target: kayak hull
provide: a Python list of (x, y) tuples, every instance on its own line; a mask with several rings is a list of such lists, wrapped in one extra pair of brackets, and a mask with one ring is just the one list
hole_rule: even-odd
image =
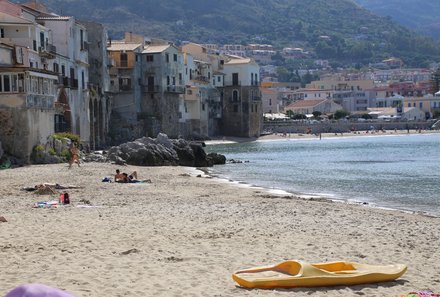
[(392, 281), (400, 277), (405, 273), (407, 269), (406, 265), (399, 264), (393, 265), (370, 265), (351, 262), (335, 262), (311, 264), (299, 261), (286, 261), (274, 266), (252, 268), (235, 272), (232, 276), (233, 280), (243, 287), (248, 288), (260, 288), (264, 289), (281, 288), (310, 287), (335, 286), (345, 286), (365, 284)]

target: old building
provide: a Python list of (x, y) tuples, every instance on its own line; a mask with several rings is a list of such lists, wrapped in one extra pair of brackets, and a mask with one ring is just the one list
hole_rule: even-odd
[(224, 63), (223, 73), (225, 74), (224, 87), (222, 88), (223, 96), (222, 125), (222, 135), (244, 137), (258, 137), (261, 133), (263, 118), (261, 95), (259, 87), (260, 82), (259, 77), (259, 66), (252, 59), (244, 58), (229, 57), (228, 61)]
[(177, 47), (172, 44), (164, 42), (153, 41), (146, 44), (141, 52), (138, 56), (141, 64), (141, 74), (139, 82), (142, 87), (141, 113), (139, 119), (146, 121), (146, 135), (155, 137), (160, 132), (167, 134), (170, 138), (175, 138), (180, 135), (179, 110), (179, 101), (180, 95), (185, 93), (185, 87), (183, 83), (183, 58), (181, 53)]
[(90, 99), (89, 104), (90, 130), (90, 145), (92, 149), (103, 148), (107, 143), (107, 137), (109, 130), (109, 120), (111, 112), (112, 102), (112, 97), (110, 94), (110, 85), (109, 68), (112, 64), (107, 54), (107, 42), (108, 38), (106, 29), (102, 24), (86, 21), (81, 21), (81, 24), (85, 26), (88, 34), (89, 82)]
[(109, 136), (111, 143), (116, 144), (141, 137), (145, 135), (145, 126), (144, 122), (138, 120), (138, 116), (141, 112), (141, 90), (138, 81), (140, 78), (140, 66), (137, 55), (143, 51), (143, 42), (121, 40), (123, 41), (110, 41), (107, 48), (109, 59), (110, 71), (109, 69), (110, 83), (109, 89), (112, 97), (112, 104), (109, 128)]
[(221, 104), (221, 94), (218, 88), (223, 87), (224, 74), (221, 72), (223, 65), (221, 58), (217, 55), (210, 55), (205, 47), (201, 45), (193, 43), (189, 43), (182, 46), (185, 67), (184, 78), (186, 87), (186, 91), (184, 98), (183, 118), (185, 118), (185, 124), (182, 131), (184, 136), (191, 137), (199, 136), (206, 137), (216, 136), (220, 134)]
[(64, 115), (63, 110), (59, 109), (57, 104), (58, 96), (57, 87), (59, 79), (57, 69), (52, 68), (57, 56), (57, 50), (53, 43), (53, 36), (51, 30), (36, 21), (38, 14), (31, 9), (0, 0), (0, 29), (1, 33), (0, 40), (0, 137), (3, 147), (7, 153), (29, 161), (32, 149), (35, 145), (45, 142), (48, 136), (56, 130), (58, 119)]

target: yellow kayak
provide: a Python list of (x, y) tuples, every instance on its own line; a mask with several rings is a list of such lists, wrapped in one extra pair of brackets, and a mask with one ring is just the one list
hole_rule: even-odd
[(351, 262), (335, 262), (312, 264), (294, 260), (289, 260), (274, 266), (253, 268), (237, 271), (231, 276), (240, 286), (248, 288), (260, 288), (264, 289), (279, 288), (308, 287), (331, 286), (343, 286), (364, 284), (389, 281), (397, 279), (405, 273), (407, 269), (406, 265), (401, 264), (391, 265), (370, 265)]

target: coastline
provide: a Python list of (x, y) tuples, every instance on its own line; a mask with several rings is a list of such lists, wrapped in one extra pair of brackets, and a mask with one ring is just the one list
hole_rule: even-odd
[[(229, 137), (229, 136), (214, 138), (210, 140), (204, 141), (206, 145), (212, 145), (227, 144), (240, 143), (260, 141), (268, 141), (291, 140), (320, 140), (320, 136), (313, 134), (289, 133), (285, 135), (281, 133), (275, 133), (267, 135), (251, 138)], [(349, 132), (351, 133), (321, 133), (321, 139), (334, 138), (364, 137), (399, 136), (419, 135), (432, 134), (440, 134), (440, 130), (422, 130), (420, 133), (416, 130), (410, 130), (410, 134), (405, 130), (397, 130), (397, 132), (388, 130), (384, 132), (367, 133), (364, 131), (360, 131), (357, 133)]]
[[(173, 167), (122, 167), (123, 172), (137, 170), (141, 178), (152, 179), (152, 184), (127, 184), (101, 183), (102, 178), (113, 174), (117, 165), (86, 162), (81, 168), (68, 169), (66, 164), (32, 166), (0, 171), (0, 216), (4, 216), (9, 222), (0, 224), (2, 271), (0, 278), (0, 293), (4, 294), (21, 283), (38, 282), (64, 289), (78, 296), (252, 296), (263, 293), (266, 297), (294, 294), (298, 296), (399, 296), (414, 291), (428, 288), (436, 292), (440, 291), (437, 273), (440, 269), (440, 252), (437, 245), (439, 219), (431, 217), (316, 199), (298, 199), (267, 193), (265, 189), (248, 187), (237, 187), (227, 182), (218, 181), (191, 168)], [(319, 262), (342, 260), (374, 264), (402, 263), (408, 265), (408, 272), (395, 282), (347, 287), (323, 288), (302, 288), (286, 290), (252, 291), (237, 287), (231, 278), (232, 272), (243, 268), (274, 264), (287, 259), (298, 259), (314, 263)], [(57, 197), (39, 196), (18, 189), (43, 182), (80, 185), (85, 188), (69, 190), (73, 205), (52, 209), (35, 209), (31, 207), (34, 202)], [(96, 208), (83, 208), (75, 207), (83, 199), (89, 200)]]

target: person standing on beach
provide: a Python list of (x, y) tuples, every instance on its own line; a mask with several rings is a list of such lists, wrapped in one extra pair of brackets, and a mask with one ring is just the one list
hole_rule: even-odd
[(69, 150), (71, 157), (69, 161), (69, 169), (70, 169), (73, 163), (77, 161), (78, 167), (80, 167), (79, 152), (78, 148), (77, 148), (73, 142), (72, 142), (69, 148)]

